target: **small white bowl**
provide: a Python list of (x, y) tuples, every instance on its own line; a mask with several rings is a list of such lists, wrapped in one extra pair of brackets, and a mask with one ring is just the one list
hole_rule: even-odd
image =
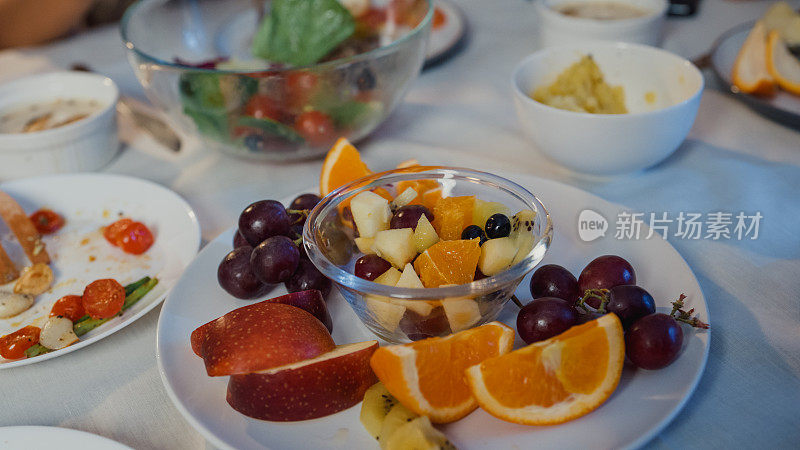
[[(527, 57), (516, 67), (511, 80), (517, 114), (525, 132), (543, 153), (562, 165), (579, 172), (601, 175), (614, 175), (636, 171), (655, 165), (673, 153), (688, 134), (695, 119), (704, 85), (702, 74), (690, 61), (660, 49), (636, 44), (599, 42), (592, 44), (578, 44), (541, 50)], [(558, 109), (533, 100), (529, 95), (538, 87), (551, 84), (561, 72), (587, 54), (591, 54), (603, 73), (607, 84), (623, 86), (628, 114), (589, 114)]]
[(78, 72), (53, 72), (26, 77), (0, 85), (0, 117), (16, 108), (35, 103), (54, 101), (58, 99), (94, 99), (102, 105), (102, 109), (84, 119), (56, 128), (28, 133), (0, 133), (0, 180), (5, 180), (47, 174), (96, 170), (106, 165), (115, 155), (119, 146), (116, 121), (116, 105), (119, 95), (118, 88), (111, 79), (97, 74)]
[[(537, 0), (536, 6), (539, 18), (540, 41), (543, 48), (560, 45), (586, 42), (609, 41), (628, 42), (654, 46), (658, 46), (661, 41), (665, 14), (669, 4), (668, 0)], [(646, 11), (645, 15), (636, 18), (612, 20), (600, 20), (568, 16), (563, 14), (556, 9), (560, 6), (577, 3), (619, 3), (633, 6)]]

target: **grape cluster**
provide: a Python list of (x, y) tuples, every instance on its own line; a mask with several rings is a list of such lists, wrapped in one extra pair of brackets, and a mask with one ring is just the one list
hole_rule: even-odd
[(593, 260), (584, 268), (577, 279), (564, 267), (553, 264), (543, 266), (536, 270), (530, 279), (530, 290), (533, 300), (521, 308), (517, 317), (517, 328), (520, 336), (527, 344), (548, 339), (561, 333), (598, 313), (615, 313), (619, 318), (625, 331), (626, 356), (637, 367), (650, 370), (664, 368), (678, 358), (684, 335), (679, 322), (683, 322), (699, 328), (708, 328), (707, 324), (692, 316), (693, 311), (683, 311), (683, 296), (673, 304), (672, 314), (655, 313), (655, 300), (646, 290), (636, 284), (636, 274), (631, 264), (622, 257), (614, 255), (604, 255)]
[(253, 299), (263, 296), (277, 284), (284, 283), (289, 293), (316, 288), (326, 297), (332, 288), (331, 281), (319, 272), (317, 268), (309, 261), (302, 242), (302, 229), (309, 212), (320, 200), (319, 196), (312, 194), (303, 194), (293, 200), (288, 209), (275, 200), (263, 200), (255, 202), (243, 210), (238, 221), (238, 229), (233, 238), (233, 250), (223, 259), (218, 268), (217, 276), (220, 286), (235, 297), (243, 299)]

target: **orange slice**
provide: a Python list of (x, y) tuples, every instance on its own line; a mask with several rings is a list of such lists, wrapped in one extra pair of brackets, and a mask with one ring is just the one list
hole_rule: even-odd
[(373, 173), (362, 160), (358, 151), (348, 140), (342, 137), (337, 140), (337, 141), (328, 152), (322, 167), (320, 178), (320, 192), (321, 196), (325, 196), (332, 191), (346, 184)]
[(464, 417), (477, 407), (465, 379), (465, 369), (486, 359), (508, 353), (513, 348), (514, 330), (498, 322), (493, 322), (441, 338), (431, 338), (407, 344), (380, 347), (373, 355), (370, 362), (374, 372), (391, 394), (405, 406), (417, 414), (427, 416), (435, 423), (448, 423)]
[(766, 95), (772, 94), (775, 88), (775, 83), (767, 68), (767, 47), (766, 30), (762, 22), (758, 20), (748, 35), (737, 56), (731, 75), (733, 84), (742, 92), (751, 94)]
[(436, 188), (423, 193), (421, 202), (423, 206), (427, 207), (431, 212), (433, 212), (437, 203), (442, 199), (442, 188)]
[(466, 374), (473, 395), (483, 409), (498, 418), (515, 423), (531, 425), (546, 425), (562, 423), (582, 416), (596, 409), (610, 397), (619, 382), (625, 355), (623, 331), (620, 321), (615, 314), (607, 314), (595, 320), (575, 327), (551, 339), (535, 343), (505, 355), (489, 359), (467, 369)]
[(433, 224), (440, 238), (446, 240), (460, 239), (462, 231), (468, 226), (472, 224), (473, 209), (475, 202), (475, 196), (457, 196), (443, 198), (435, 203), (433, 212), (434, 216), (434, 220)]
[(433, 288), (450, 284), (464, 284), (473, 281), (475, 272), (481, 253), (478, 239), (462, 240), (440, 241), (430, 247), (420, 254), (414, 262), (414, 268), (418, 274), (425, 288)]
[(800, 61), (790, 53), (786, 44), (776, 29), (769, 33), (767, 43), (766, 63), (768, 71), (774, 78), (781, 88), (796, 95), (800, 95)]

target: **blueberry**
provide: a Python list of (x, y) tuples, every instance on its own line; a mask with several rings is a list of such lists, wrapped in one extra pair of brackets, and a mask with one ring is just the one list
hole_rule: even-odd
[(375, 76), (372, 71), (368, 67), (364, 67), (358, 75), (355, 81), (357, 88), (361, 91), (366, 91), (374, 89), (376, 86), (376, 81)]
[(498, 213), (489, 217), (486, 223), (485, 228), (487, 237), (490, 239), (500, 238), (509, 236), (511, 229), (511, 223), (508, 217), (503, 214)]
[(258, 134), (250, 134), (244, 137), (244, 142), (245, 146), (251, 151), (256, 152), (263, 151), (266, 146), (265, 138)]
[(479, 226), (475, 225), (470, 225), (463, 230), (461, 234), (461, 239), (465, 240), (469, 240), (477, 238), (480, 239), (481, 246), (487, 239), (487, 238), (484, 232)]

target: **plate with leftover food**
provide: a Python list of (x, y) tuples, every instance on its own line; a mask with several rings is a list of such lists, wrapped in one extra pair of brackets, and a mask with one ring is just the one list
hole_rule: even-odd
[[(257, 199), (241, 213), (237, 224), (208, 244), (184, 273), (162, 307), (157, 334), (157, 362), (167, 393), (186, 420), (218, 448), (289, 448), (301, 445), (317, 448), (484, 448), (573, 447), (632, 448), (644, 444), (669, 423), (691, 396), (703, 372), (709, 349), (708, 311), (701, 289), (686, 262), (658, 233), (640, 240), (618, 240), (609, 235), (589, 243), (577, 238), (578, 218), (586, 207), (601, 217), (615, 217), (623, 208), (575, 188), (538, 177), (512, 173), (497, 175), (446, 167), (422, 167), (406, 161), (400, 170), (373, 174), (350, 145), (339, 143), (328, 153), (317, 188), (282, 201)], [(492, 195), (500, 191), (509, 193), (506, 202)]]
[(431, 25), (431, 30), (425, 57), (425, 66), (429, 67), (445, 61), (459, 51), (464, 42), (467, 31), (467, 24), (465, 16), (458, 5), (449, 0), (436, 0), (434, 3), (435, 7), (434, 14)]
[(122, 329), (159, 304), (197, 252), (200, 241), (199, 225), (191, 207), (175, 193), (152, 182), (126, 176), (99, 174), (72, 174), (31, 178), (0, 184), (0, 368), (9, 368), (41, 361), (79, 349)]

